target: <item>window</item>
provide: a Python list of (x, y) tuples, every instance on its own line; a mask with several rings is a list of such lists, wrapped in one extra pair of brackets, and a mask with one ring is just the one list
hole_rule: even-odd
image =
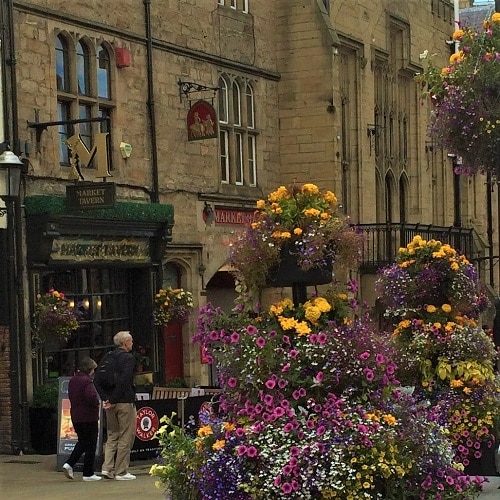
[(219, 124), (221, 183), (226, 184), (257, 186), (257, 139), (254, 91), (252, 84), (244, 79), (222, 75), (219, 80), (219, 91), (218, 95), (219, 105)]
[(232, 9), (235, 10), (240, 10), (245, 13), (248, 13), (248, 0), (218, 0), (218, 5), (224, 6), (228, 6)]
[[(110, 122), (115, 104), (112, 99), (111, 80), (112, 82), (110, 49), (103, 43), (96, 46), (89, 40), (83, 38), (75, 41), (68, 35), (60, 33), (56, 38), (55, 46), (56, 56), (56, 65), (58, 121), (68, 121), (78, 119), (94, 119), (100, 117), (108, 119), (102, 122), (84, 122), (73, 125), (67, 124), (59, 126), (59, 141), (60, 165), (69, 166), (69, 152), (65, 142), (71, 136), (78, 132), (89, 151), (93, 149), (95, 133), (110, 133)], [(87, 167), (92, 168), (96, 167), (94, 159)]]

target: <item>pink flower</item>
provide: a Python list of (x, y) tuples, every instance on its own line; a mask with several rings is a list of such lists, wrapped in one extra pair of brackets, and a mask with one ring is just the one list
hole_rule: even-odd
[(239, 342), (240, 337), (238, 333), (237, 332), (233, 332), (230, 337), (231, 341), (231, 342), (235, 343)]
[(274, 380), (268, 379), (265, 384), (268, 389), (271, 390), (275, 388), (276, 383)]
[(246, 329), (246, 330), (249, 335), (253, 335), (255, 334), (257, 330), (255, 326), (253, 325), (248, 325)]
[(237, 385), (237, 379), (233, 377), (230, 377), (227, 382), (227, 385), (232, 388), (235, 388)]
[(263, 337), (259, 337), (256, 339), (256, 343), (258, 347), (263, 348), (266, 343), (264, 338)]
[(247, 456), (252, 458), (256, 456), (258, 452), (256, 448), (253, 446), (249, 446), (246, 451)]

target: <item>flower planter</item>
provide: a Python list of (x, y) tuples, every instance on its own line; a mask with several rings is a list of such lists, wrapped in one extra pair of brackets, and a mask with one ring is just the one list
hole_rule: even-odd
[(292, 287), (293, 301), (296, 306), (307, 302), (307, 286), (326, 284), (332, 282), (332, 264), (330, 264), (305, 270), (298, 265), (298, 257), (296, 253), (292, 252), (288, 246), (284, 246), (280, 251), (281, 258), (278, 264), (269, 269), (266, 279), (266, 284), (271, 287)]
[(31, 407), (29, 410), (30, 422), (31, 444), (34, 450), (39, 454), (44, 455), (48, 455), (57, 453), (57, 430), (58, 426), (57, 415), (57, 408), (43, 408)]
[(289, 287), (298, 284), (308, 286), (326, 284), (332, 282), (332, 263), (319, 267), (315, 267), (304, 271), (297, 263), (298, 255), (290, 250), (288, 246), (282, 248), (280, 253), (281, 257), (280, 261), (277, 265), (270, 268), (266, 281), (268, 286), (281, 287)]

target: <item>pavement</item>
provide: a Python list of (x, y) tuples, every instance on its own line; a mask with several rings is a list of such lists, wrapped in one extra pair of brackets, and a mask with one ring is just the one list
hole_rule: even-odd
[(82, 482), (82, 472), (74, 472), (75, 480), (68, 480), (63, 473), (56, 469), (56, 455), (0, 455), (0, 500), (14, 500), (18, 499), (27, 500), (99, 500), (103, 498), (110, 499), (152, 499), (161, 500), (165, 498), (163, 491), (155, 486), (155, 478), (148, 474), (153, 461), (132, 461), (128, 471), (137, 476), (137, 480), (125, 481), (120, 481), (104, 479), (93, 482)]
[[(75, 477), (73, 481), (67, 479), (61, 471), (56, 470), (56, 455), (0, 455), (0, 499), (5, 500), (17, 499), (28, 500), (86, 500), (93, 499), (98, 500), (102, 498), (111, 499), (154, 499), (158, 500), (166, 498), (163, 491), (155, 486), (155, 479), (148, 474), (153, 461), (132, 461), (129, 471), (138, 477), (134, 481), (119, 481), (103, 479), (95, 482), (82, 482), (81, 473), (75, 472)], [(500, 476), (488, 477), (489, 482), (485, 484), (484, 489), (480, 496), (480, 500), (491, 499), (500, 500)]]

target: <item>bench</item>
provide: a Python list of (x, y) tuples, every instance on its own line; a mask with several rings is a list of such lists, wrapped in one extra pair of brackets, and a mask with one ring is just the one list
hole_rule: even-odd
[(176, 388), (168, 387), (154, 386), (152, 394), (152, 399), (185, 399), (190, 396), (191, 392), (191, 388)]

